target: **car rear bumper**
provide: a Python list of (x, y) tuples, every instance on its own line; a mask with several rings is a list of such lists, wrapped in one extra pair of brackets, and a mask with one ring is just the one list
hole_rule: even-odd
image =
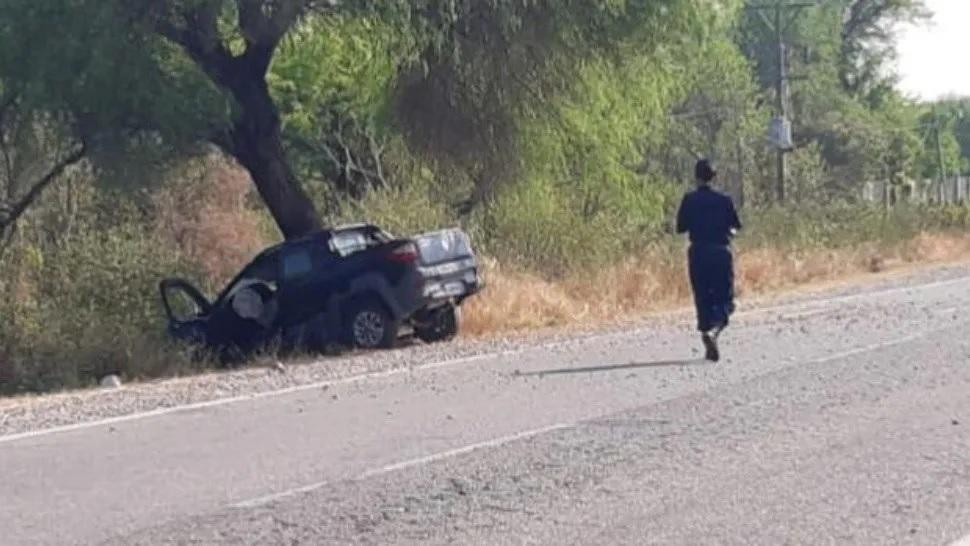
[(430, 306), (451, 302), (459, 302), (481, 291), (482, 283), (477, 268), (472, 267), (438, 275), (426, 276), (422, 295)]

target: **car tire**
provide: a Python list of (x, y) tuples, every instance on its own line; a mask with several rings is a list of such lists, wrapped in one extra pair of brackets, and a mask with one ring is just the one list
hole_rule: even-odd
[(398, 337), (399, 325), (384, 305), (375, 299), (366, 299), (351, 305), (349, 311), (345, 317), (345, 336), (348, 342), (352, 347), (360, 349), (386, 349), (394, 347)]
[(438, 343), (448, 341), (457, 336), (460, 328), (460, 307), (453, 305), (447, 305), (433, 313), (428, 323), (415, 328), (415, 335), (421, 340), (426, 343)]

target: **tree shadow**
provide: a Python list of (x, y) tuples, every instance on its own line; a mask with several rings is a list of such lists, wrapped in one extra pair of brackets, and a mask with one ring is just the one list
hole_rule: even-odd
[(676, 360), (645, 362), (634, 362), (623, 364), (569, 368), (554, 369), (531, 372), (518, 372), (514, 375), (521, 376), (536, 376), (540, 377), (548, 375), (561, 375), (585, 373), (589, 373), (608, 372), (621, 370), (653, 368), (668, 367), (679, 367), (710, 364), (710, 362), (704, 359), (694, 359), (692, 360)]

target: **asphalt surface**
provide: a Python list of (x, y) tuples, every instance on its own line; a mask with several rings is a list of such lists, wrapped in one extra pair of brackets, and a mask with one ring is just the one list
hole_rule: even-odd
[(953, 544), (970, 532), (970, 276), (934, 282), (906, 282), (742, 312), (721, 343), (726, 359), (716, 365), (699, 361), (699, 346), (689, 324), (648, 323), (631, 330), (456, 361), (418, 363), (410, 373), (389, 374), (152, 416), (136, 416), (62, 431), (0, 438), (0, 544), (787, 544)]

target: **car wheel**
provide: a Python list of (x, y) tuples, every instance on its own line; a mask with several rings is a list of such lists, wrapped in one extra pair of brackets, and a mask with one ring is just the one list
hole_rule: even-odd
[(460, 326), (460, 308), (454, 305), (448, 305), (432, 313), (429, 323), (415, 328), (415, 334), (418, 338), (427, 343), (436, 343), (450, 340), (457, 336)]
[(353, 347), (364, 349), (377, 349), (393, 347), (397, 339), (398, 331), (398, 326), (396, 322), (384, 306), (380, 302), (373, 300), (365, 300), (353, 306), (347, 316), (346, 329), (347, 338)]

